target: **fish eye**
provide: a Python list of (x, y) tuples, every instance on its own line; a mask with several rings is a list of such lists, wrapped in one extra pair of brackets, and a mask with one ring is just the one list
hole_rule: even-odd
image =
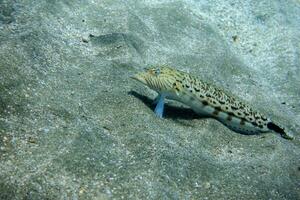
[(156, 75), (156, 76), (160, 74), (161, 72), (159, 68), (149, 68), (144, 70), (146, 70), (146, 71), (152, 75)]
[(159, 68), (154, 70), (155, 75), (159, 75), (160, 73), (160, 69)]

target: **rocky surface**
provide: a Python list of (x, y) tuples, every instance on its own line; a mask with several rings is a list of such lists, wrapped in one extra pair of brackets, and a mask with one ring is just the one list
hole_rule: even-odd
[[(300, 162), (300, 126), (300, 86), (299, 82), (300, 68), (300, 4), (298, 0), (284, 1), (280, 0), (244, 1), (197, 0), (175, 1), (123, 1), (97, 0), (91, 1), (1, 0), (0, 6), (0, 199), (295, 199), (299, 198)], [(292, 131), (295, 137), (293, 141), (286, 140), (274, 133), (250, 136), (239, 134), (231, 131), (215, 120), (199, 118), (189, 109), (171, 101), (167, 107), (165, 120), (155, 117), (151, 103), (156, 93), (128, 78), (148, 65), (167, 64), (188, 72), (224, 88), (249, 103)]]

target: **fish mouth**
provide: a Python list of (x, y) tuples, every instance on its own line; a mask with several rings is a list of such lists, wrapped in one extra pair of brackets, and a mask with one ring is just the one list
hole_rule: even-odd
[(131, 78), (140, 82), (144, 84), (147, 84), (146, 79), (145, 81), (144, 73), (140, 73), (136, 74), (130, 77)]

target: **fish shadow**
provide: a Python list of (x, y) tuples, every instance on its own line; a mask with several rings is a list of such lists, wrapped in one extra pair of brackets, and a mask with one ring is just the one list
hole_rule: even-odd
[[(172, 119), (176, 121), (185, 120), (202, 119), (206, 119), (211, 118), (213, 117), (198, 115), (200, 114), (195, 113), (192, 109), (165, 104), (164, 116), (163, 117), (167, 119)], [(155, 107), (154, 100), (144, 95), (138, 93), (134, 91), (131, 91), (127, 94), (131, 95), (140, 100), (148, 107), (153, 111)], [(254, 135), (261, 135), (263, 139), (265, 133), (247, 133), (233, 129), (225, 124), (221, 122), (219, 123), (221, 123), (229, 129), (234, 132), (243, 135), (249, 135), (247, 136)]]
[[(165, 104), (164, 111), (164, 118), (177, 119), (182, 119), (187, 120), (198, 119), (207, 118), (209, 117), (199, 115), (195, 113), (192, 109), (188, 108), (181, 107)], [(131, 91), (127, 93), (130, 95), (131, 95), (140, 100), (148, 107), (153, 111), (156, 105), (152, 102), (154, 102), (154, 100), (144, 95), (138, 93), (134, 91)]]

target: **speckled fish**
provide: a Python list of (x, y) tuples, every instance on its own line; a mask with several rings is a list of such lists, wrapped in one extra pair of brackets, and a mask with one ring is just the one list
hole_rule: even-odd
[(161, 118), (163, 115), (165, 98), (178, 101), (188, 106), (198, 114), (211, 117), (217, 119), (229, 128), (234, 131), (245, 134), (254, 134), (273, 131), (278, 133), (283, 137), (287, 139), (293, 139), (283, 128), (277, 125), (265, 116), (244, 103), (233, 96), (228, 94), (222, 90), (203, 81), (187, 73), (165, 66), (147, 69), (146, 71), (136, 74), (132, 78), (144, 84), (158, 93), (158, 97), (156, 99), (157, 104), (155, 110), (155, 114)]

